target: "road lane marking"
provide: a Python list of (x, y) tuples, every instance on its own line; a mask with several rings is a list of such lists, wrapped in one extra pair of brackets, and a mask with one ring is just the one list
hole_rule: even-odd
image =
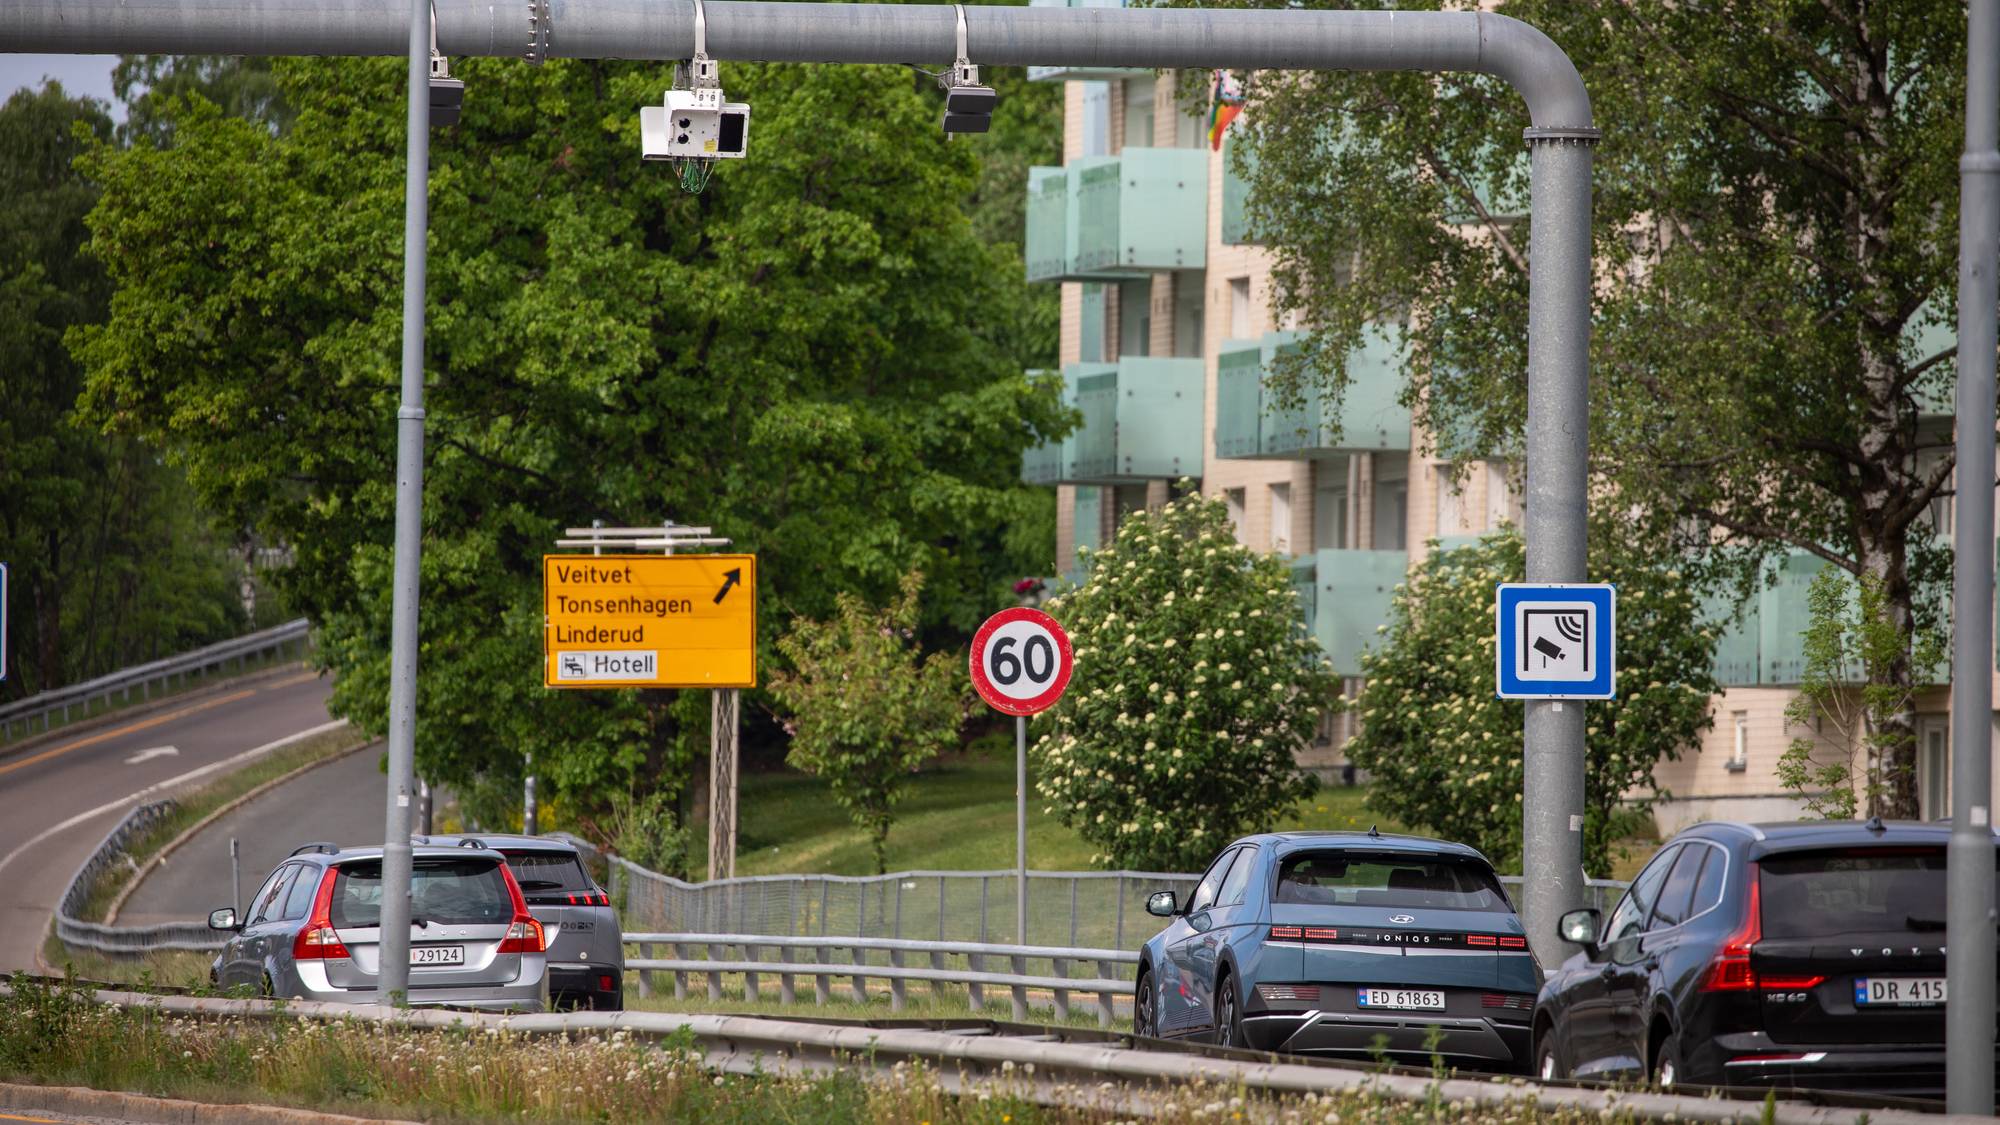
[(345, 719), (333, 721), (302, 731), (147, 787), (127, 796), (74, 816), (41, 832), (0, 859), (0, 872), (31, 848), (60, 833), (104, 814), (137, 802), (149, 796), (217, 771), (241, 764), (253, 758), (348, 724)]
[(177, 747), (169, 745), (143, 750), (125, 759), (125, 763), (129, 765), (136, 765), (160, 757), (178, 756), (179, 752)]
[(24, 1116), (0, 1112), (0, 1120), (5, 1120), (36, 1123), (40, 1125), (64, 1125), (64, 1123), (54, 1119)]
[(0, 767), (0, 775), (123, 735), (152, 727), (190, 714), (246, 698), (258, 693), (253, 690), (245, 690), (216, 698), (147, 719), (111, 729), (83, 739), (56, 747), (36, 755)]

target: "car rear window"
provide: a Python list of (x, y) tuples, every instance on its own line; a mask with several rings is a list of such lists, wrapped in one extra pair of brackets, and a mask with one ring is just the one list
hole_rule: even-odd
[(521, 888), (527, 892), (559, 890), (564, 891), (594, 890), (594, 885), (573, 853), (553, 851), (509, 851), (503, 853)]
[(1313, 905), (1346, 905), (1472, 910), (1508, 910), (1512, 909), (1491, 869), (1475, 862), (1448, 857), (1311, 852), (1289, 855), (1281, 862), (1275, 898), (1276, 902)]
[[(499, 864), (490, 859), (477, 857), (415, 858), (411, 878), (411, 921), (458, 925), (506, 922), (513, 918), (513, 902)], [(349, 863), (338, 868), (330, 912), (332, 925), (366, 927), (380, 925), (382, 890), (380, 861)]]
[(1759, 861), (1759, 891), (1762, 934), (1765, 938), (1784, 939), (1829, 937), (1841, 934), (1910, 931), (1943, 933), (1946, 894), (1946, 856), (1943, 849), (1883, 848), (1766, 856)]

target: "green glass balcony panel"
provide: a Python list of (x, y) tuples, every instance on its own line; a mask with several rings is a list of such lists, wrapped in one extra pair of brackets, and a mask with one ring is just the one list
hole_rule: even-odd
[(1059, 167), (1030, 167), (1025, 218), (1026, 234), (1024, 253), (1027, 281), (1062, 280), (1067, 275), (1068, 253), (1068, 217), (1069, 203), (1068, 178), (1064, 169)]
[(1117, 440), (1120, 477), (1138, 479), (1201, 477), (1203, 470), (1205, 364), (1200, 357), (1133, 357), (1121, 359), (1118, 365)]
[[(1235, 171), (1238, 145), (1232, 138), (1224, 142), (1221, 154), (1223, 170), (1220, 229), (1220, 241), (1225, 244), (1239, 245), (1253, 243), (1248, 230), (1247, 207), (1250, 191), (1249, 181)], [(1248, 158), (1247, 150), (1241, 156)]]
[[(1276, 395), (1266, 388), (1260, 447), (1262, 457), (1291, 459), (1341, 453), (1410, 450), (1411, 412), (1400, 402), (1402, 361), (1398, 347), (1386, 329), (1365, 331), (1362, 345), (1348, 356), (1346, 386), (1342, 389), (1337, 410), (1329, 408), (1327, 391), (1317, 386), (1306, 387), (1299, 401), (1287, 407), (1278, 406)], [(1281, 355), (1297, 354), (1298, 333), (1272, 333), (1265, 338), (1265, 363), (1271, 367)]]
[(1262, 407), (1262, 380), (1263, 348), (1258, 341), (1226, 341), (1221, 345), (1217, 369), (1217, 401), (1214, 434), (1214, 451), (1217, 458), (1250, 458), (1259, 456)]
[[(1905, 351), (1910, 362), (1919, 363), (1957, 344), (1957, 330), (1954, 312), (1941, 319), (1932, 315), (1932, 303), (1926, 302), (1908, 321), (1904, 329)], [(1922, 377), (1912, 389), (1919, 416), (1945, 418), (1955, 416), (1956, 363), (1946, 359), (1936, 365)]]
[(1314, 634), (1317, 600), (1317, 553), (1309, 553), (1297, 556), (1291, 561), (1291, 585), (1300, 605), (1304, 629), (1309, 634)]
[(1803, 643), (1811, 618), (1807, 594), (1813, 580), (1827, 564), (1816, 556), (1801, 551), (1791, 553), (1776, 565), (1776, 581), (1760, 590), (1757, 615), (1759, 643), (1759, 683), (1767, 686), (1796, 684), (1802, 681), (1804, 673)]
[(1028, 447), (1022, 455), (1022, 479), (1024, 483), (1039, 485), (1058, 484), (1062, 475), (1062, 440), (1039, 443)]
[(1081, 425), (1064, 441), (1064, 482), (1114, 481), (1118, 463), (1116, 442), (1119, 378), (1117, 364), (1074, 364), (1065, 367), (1066, 396), (1071, 405), (1082, 413)]
[(1405, 579), (1409, 559), (1405, 551), (1331, 550), (1315, 551), (1315, 606), (1311, 615), (1313, 634), (1327, 654), (1336, 673), (1349, 677), (1362, 674), (1360, 654), (1379, 645), (1385, 636), (1376, 629), (1389, 623), (1395, 587)]
[[(1075, 490), (1074, 537), (1075, 547), (1095, 550), (1101, 545), (1102, 507), (1105, 497), (1105, 490), (1095, 486), (1077, 486)], [(1075, 559), (1065, 560), (1074, 565)]]
[(1719, 684), (1725, 687), (1753, 686), (1759, 683), (1760, 626), (1758, 599), (1754, 599), (1738, 613), (1731, 597), (1721, 596), (1708, 599), (1703, 606), (1702, 621), (1706, 627), (1716, 630), (1717, 638), (1711, 669)]
[[(1152, 76), (1155, 72), (1149, 69), (1074, 65), (1070, 66), (1030, 66), (1026, 68), (1026, 77), (1031, 81), (1107, 80)], [(1123, 8), (1123, 0), (1029, 0), (1028, 6), (1036, 8)]]
[(1117, 157), (1082, 157), (1069, 163), (1075, 248), (1071, 269), (1080, 273), (1138, 275), (1161, 270), (1204, 268), (1207, 236), (1207, 149), (1126, 147)]

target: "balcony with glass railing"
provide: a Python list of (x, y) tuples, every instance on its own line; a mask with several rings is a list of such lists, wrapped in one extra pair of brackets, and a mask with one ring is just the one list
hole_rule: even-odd
[(1064, 367), (1064, 403), (1081, 414), (1081, 423), (1068, 437), (1030, 449), (1023, 457), (1022, 479), (1033, 484), (1115, 484), (1201, 476), (1204, 374), (1203, 361), (1193, 357), (1126, 357), (1114, 363), (1071, 364)]
[(1292, 563), (1292, 583), (1300, 598), (1308, 628), (1340, 676), (1361, 676), (1361, 653), (1379, 646), (1386, 636), (1377, 629), (1388, 624), (1396, 585), (1404, 581), (1408, 566), (1408, 552), (1397, 550), (1362, 550), (1324, 549), (1296, 557)]
[(1295, 459), (1363, 452), (1410, 450), (1412, 416), (1400, 400), (1402, 388), (1401, 357), (1387, 330), (1369, 330), (1347, 361), (1347, 381), (1337, 394), (1314, 384), (1303, 387), (1295, 398), (1288, 400), (1266, 384), (1277, 361), (1299, 349), (1299, 333), (1269, 333), (1259, 341), (1226, 341), (1219, 347), (1214, 441), (1216, 457), (1276, 459)]
[(1206, 149), (1126, 148), (1117, 156), (1079, 157), (1061, 168), (1031, 168), (1027, 195), (1025, 256), (1029, 281), (1104, 280), (1146, 276), (1157, 271), (1204, 268), (1206, 261), (1207, 203)]

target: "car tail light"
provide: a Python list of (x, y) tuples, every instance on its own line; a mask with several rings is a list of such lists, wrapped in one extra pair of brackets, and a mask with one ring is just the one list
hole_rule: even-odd
[(1497, 1009), (1532, 1010), (1534, 1005), (1534, 998), (1526, 995), (1494, 994), (1482, 994), (1481, 1001), (1483, 1008)]
[(545, 935), (542, 925), (530, 914), (519, 885), (510, 868), (503, 863), (500, 868), (512, 901), (514, 916), (496, 951), (500, 954), (539, 953), (546, 951)]
[(1500, 948), (1521, 950), (1526, 948), (1526, 939), (1522, 937), (1508, 936), (1503, 935), (1498, 938), (1498, 944)]
[(1761, 938), (1761, 925), (1758, 869), (1755, 863), (1747, 865), (1749, 885), (1744, 922), (1726, 939), (1708, 969), (1700, 987), (1705, 992), (1756, 990), (1759, 986), (1757, 976), (1750, 963), (1751, 951)]
[(1276, 940), (1298, 940), (1304, 935), (1300, 926), (1274, 926), (1270, 928), (1270, 938)]
[(1766, 974), (1760, 978), (1761, 987), (1766, 990), (1804, 990), (1814, 988), (1826, 979), (1824, 975), (1773, 976)]
[(595, 906), (611, 906), (608, 896), (609, 894), (590, 892), (579, 894), (571, 893), (566, 895), (568, 905)]
[(1485, 947), (1489, 948), (1496, 947), (1498, 943), (1497, 935), (1467, 934), (1466, 939), (1468, 945), (1474, 947)]
[(308, 920), (295, 937), (291, 953), (295, 961), (327, 959), (332, 960), (349, 959), (351, 954), (330, 922), (330, 908), (333, 889), (337, 876), (337, 868), (329, 867), (324, 871), (314, 897)]
[(1297, 1001), (1316, 1002), (1320, 999), (1321, 986), (1300, 984), (1261, 984), (1257, 986), (1258, 995), (1267, 1002), (1276, 1001)]
[(612, 976), (605, 974), (600, 974), (598, 978), (599, 991), (608, 992), (615, 990), (615, 985)]

